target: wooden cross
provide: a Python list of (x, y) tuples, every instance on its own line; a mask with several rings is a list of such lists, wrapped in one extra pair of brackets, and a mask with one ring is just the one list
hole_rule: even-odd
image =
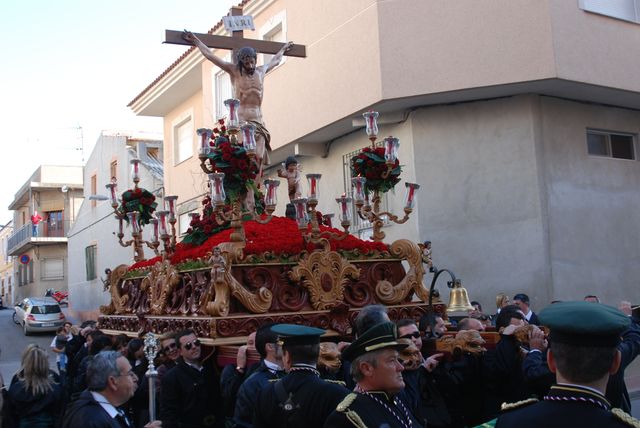
[[(258, 53), (275, 54), (286, 44), (284, 43), (253, 39), (248, 39), (244, 38), (243, 31), (232, 31), (232, 37), (207, 34), (193, 33), (207, 46), (212, 48), (236, 50), (246, 46), (254, 48)], [(191, 43), (183, 39), (182, 35), (184, 31), (166, 30), (164, 43), (193, 46)], [(295, 44), (283, 54), (287, 56), (306, 57), (306, 46)], [(233, 6), (230, 12), (230, 16), (242, 16), (242, 8), (237, 6)]]

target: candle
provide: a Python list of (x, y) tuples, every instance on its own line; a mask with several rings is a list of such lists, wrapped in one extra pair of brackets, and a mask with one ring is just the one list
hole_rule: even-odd
[(320, 174), (306, 174), (306, 179), (307, 177), (309, 187), (308, 200), (311, 203), (317, 203), (319, 196), (319, 182), (322, 175)]
[(252, 124), (248, 123), (241, 127), (242, 136), (243, 140), (242, 139), (243, 146), (247, 152), (247, 153), (251, 154), (255, 153), (256, 149), (255, 132), (256, 127)]
[(352, 180), (354, 202), (356, 205), (360, 205), (364, 204), (365, 198), (366, 197), (365, 193), (365, 189), (366, 178), (362, 177), (353, 177)]
[(207, 155), (210, 151), (210, 141), (213, 134), (213, 130), (206, 128), (199, 128), (196, 133), (201, 137), (201, 141), (200, 154), (203, 155)]
[(139, 176), (139, 164), (140, 160), (138, 159), (132, 159), (130, 162), (132, 166), (132, 180), (135, 182), (139, 181), (140, 177)]
[(268, 179), (264, 180), (265, 190), (265, 206), (273, 206), (277, 205), (277, 189), (280, 183), (280, 180), (274, 180)]
[(139, 217), (139, 215), (138, 211), (131, 211), (127, 213), (128, 219), (129, 217), (130, 224), (132, 228), (132, 233), (139, 233), (141, 230), (140, 225), (138, 221)]
[(157, 211), (156, 214), (157, 222), (158, 220), (159, 233), (161, 237), (165, 237), (168, 236), (167, 219), (168, 212), (163, 210), (161, 211)]
[(158, 242), (158, 228), (159, 230), (158, 224), (158, 220), (154, 218), (155, 219), (151, 219), (151, 222), (153, 226), (153, 242)]
[(178, 196), (166, 196), (164, 199), (165, 204), (164, 208), (169, 211), (169, 221), (174, 221), (175, 219), (175, 202), (178, 198)]
[(238, 130), (239, 126), (238, 112), (237, 112), (240, 101), (234, 98), (232, 98), (224, 101), (225, 106), (229, 109), (229, 116), (227, 120), (227, 127), (231, 130)]
[(415, 193), (420, 187), (420, 185), (415, 183), (405, 183), (406, 189), (407, 189), (405, 198), (404, 209), (409, 210), (413, 209), (415, 202)]
[(294, 199), (293, 202), (296, 213), (296, 221), (298, 225), (299, 229), (306, 229), (308, 223), (307, 206), (307, 198)]
[(397, 158), (398, 149), (399, 145), (399, 139), (391, 136), (384, 139), (385, 156), (386, 163), (394, 164)]
[(118, 205), (117, 192), (116, 187), (117, 189), (117, 184), (114, 182), (106, 185), (105, 186), (109, 191), (110, 201), (113, 208), (116, 208)]
[(377, 119), (379, 115), (378, 112), (372, 111), (371, 110), (363, 114), (364, 119), (365, 117), (366, 131), (367, 135), (371, 138), (375, 139), (378, 133)]
[(223, 181), (225, 174), (223, 173), (213, 173), (208, 175), (210, 181), (211, 193), (211, 199), (213, 204), (217, 206), (224, 205), (226, 198)]
[(118, 233), (119, 235), (123, 235), (124, 234), (123, 229), (123, 218), (118, 216), (116, 218), (118, 219), (119, 223)]
[(343, 195), (335, 200), (338, 203), (340, 211), (340, 221), (344, 223), (345, 222), (350, 222), (351, 218), (351, 212), (349, 208), (349, 204), (351, 203), (351, 198), (345, 196), (347, 195)]

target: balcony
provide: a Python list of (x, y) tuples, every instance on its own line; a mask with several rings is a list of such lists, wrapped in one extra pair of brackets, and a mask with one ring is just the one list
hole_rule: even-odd
[(70, 225), (70, 221), (62, 221), (50, 222), (44, 221), (40, 223), (35, 227), (30, 223), (23, 226), (12, 234), (8, 239), (7, 248), (8, 255), (13, 256), (18, 256), (31, 248), (36, 246), (66, 244), (67, 242), (67, 235)]

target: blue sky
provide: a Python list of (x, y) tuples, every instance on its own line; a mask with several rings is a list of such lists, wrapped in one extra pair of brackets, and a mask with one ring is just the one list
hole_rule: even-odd
[(41, 164), (80, 165), (83, 159), (88, 157), (102, 129), (161, 132), (161, 118), (138, 118), (125, 106), (185, 51), (186, 47), (162, 44), (165, 29), (179, 30), (186, 28), (195, 32), (205, 32), (215, 25), (236, 1), (226, 0), (111, 0), (102, 2), (90, 0), (22, 0), (1, 2), (0, 7), (0, 38), (4, 41), (0, 55), (0, 118), (1, 140), (5, 155), (0, 158), (0, 224), (6, 224), (13, 216), (7, 208), (19, 188)]

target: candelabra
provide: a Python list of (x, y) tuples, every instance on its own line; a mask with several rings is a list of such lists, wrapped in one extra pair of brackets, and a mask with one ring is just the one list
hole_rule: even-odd
[[(255, 124), (246, 123), (241, 126), (238, 115), (238, 111), (240, 103), (238, 99), (232, 98), (224, 101), (224, 105), (228, 108), (229, 114), (226, 123), (226, 130), (230, 142), (235, 145), (238, 144), (238, 133), (242, 133), (244, 147), (253, 162), (255, 162), (255, 153), (256, 149), (255, 134)], [(201, 168), (207, 175), (216, 171), (215, 166), (209, 158), (211, 150), (210, 142), (214, 134), (213, 130), (206, 128), (201, 128), (196, 131), (200, 139), (199, 159)]]
[[(341, 226), (344, 228), (344, 233), (337, 233), (329, 231), (321, 231), (319, 225), (317, 207), (319, 196), (319, 185), (322, 174), (306, 174), (309, 190), (307, 198), (299, 198), (292, 201), (295, 208), (296, 216), (296, 221), (305, 241), (314, 245), (322, 245), (326, 250), (330, 248), (329, 240), (344, 240), (349, 234), (349, 228), (351, 224), (351, 212), (349, 205), (352, 199), (344, 195), (335, 199), (339, 206)], [(311, 224), (311, 230), (307, 227)]]
[[(156, 256), (160, 255), (159, 247), (161, 238), (164, 245), (163, 256), (168, 257), (172, 255), (175, 249), (176, 241), (175, 218), (175, 202), (178, 196), (168, 196), (163, 199), (168, 206), (168, 211), (156, 211), (156, 218), (151, 218), (151, 214), (155, 208), (154, 197), (150, 192), (139, 187), (140, 178), (139, 171), (139, 159), (131, 159), (133, 188), (122, 194), (122, 208), (117, 193), (117, 184), (115, 180), (105, 186), (109, 192), (109, 197), (115, 216), (119, 223), (118, 230), (116, 235), (121, 246), (126, 247), (132, 246), (134, 251), (134, 261), (138, 262), (144, 260), (144, 245), (151, 249)], [(143, 239), (143, 223), (151, 223), (153, 228), (153, 239), (149, 241)], [(124, 225), (126, 219), (131, 227), (131, 239), (124, 241)], [(172, 227), (170, 233), (167, 223)]]
[[(369, 221), (372, 225), (373, 230), (372, 239), (376, 241), (382, 241), (386, 234), (381, 230), (386, 220), (399, 224), (403, 224), (408, 220), (415, 203), (415, 195), (420, 186), (415, 183), (405, 183), (406, 191), (404, 202), (404, 215), (401, 219), (396, 215), (388, 211), (381, 211), (381, 195), (391, 189), (395, 183), (385, 186), (378, 184), (393, 179), (394, 174), (399, 179), (399, 167), (397, 163), (397, 157), (399, 145), (399, 139), (392, 137), (388, 137), (383, 140), (384, 154), (384, 166), (382, 171), (371, 172), (373, 177), (372, 181), (378, 181), (377, 185), (369, 185), (367, 176), (360, 176), (352, 178), (353, 196), (357, 214), (361, 219)], [(370, 111), (363, 114), (366, 125), (366, 132), (371, 143), (371, 148), (362, 151), (370, 153), (373, 159), (365, 160), (362, 165), (362, 169), (366, 168), (367, 162), (376, 162), (380, 157), (377, 153), (378, 143), (376, 143), (378, 131), (377, 120), (378, 112)], [(369, 191), (373, 193), (369, 202)]]

